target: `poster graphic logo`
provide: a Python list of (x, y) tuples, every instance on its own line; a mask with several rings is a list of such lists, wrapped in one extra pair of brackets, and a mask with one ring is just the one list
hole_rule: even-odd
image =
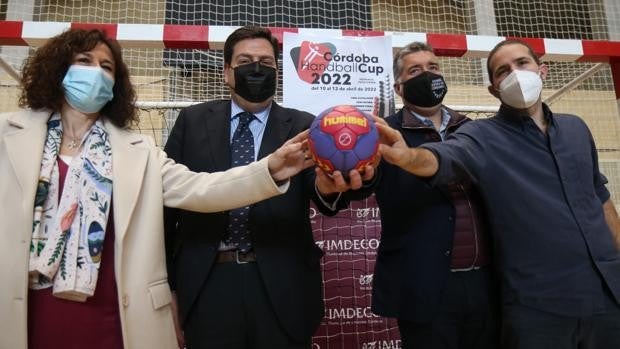
[(401, 340), (381, 340), (379, 341), (375, 341), (367, 342), (362, 344), (361, 349), (401, 349)]
[[(309, 84), (316, 80), (316, 76), (312, 74), (317, 74), (321, 75), (325, 70), (331, 61), (324, 56), (328, 53), (328, 57), (336, 53), (336, 45), (327, 42), (323, 43), (315, 43), (308, 41), (302, 41), (301, 45), (297, 47), (293, 47), (290, 51), (291, 58), (294, 63), (296, 72), (301, 80)], [(312, 67), (312, 69), (307, 68)]]
[(373, 274), (369, 274), (365, 275), (361, 275), (359, 279), (359, 284), (363, 286), (371, 284), (373, 279)]

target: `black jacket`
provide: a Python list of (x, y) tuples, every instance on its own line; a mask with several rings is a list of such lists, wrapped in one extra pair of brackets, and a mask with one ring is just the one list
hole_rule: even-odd
[[(372, 310), (379, 315), (419, 322), (429, 322), (437, 312), (450, 270), (455, 223), (455, 211), (447, 188), (432, 187), (428, 182), (382, 160), (380, 166), (375, 191), (377, 203), (380, 209), (382, 226), (381, 241), (378, 251), (373, 281)], [(441, 141), (439, 134), (434, 128), (425, 125), (408, 112), (403, 110), (386, 118), (389, 125), (403, 134), (405, 140), (410, 147), (415, 147), (424, 143)], [(459, 127), (471, 120), (449, 109), (451, 117), (447, 132), (452, 133)]]
[[(323, 252), (314, 242), (309, 217), (309, 204), (312, 199), (322, 213), (328, 215), (336, 214), (322, 204), (315, 192), (314, 184), (315, 176), (313, 168), (309, 168), (292, 178), (290, 187), (285, 194), (257, 203), (251, 207), (249, 221), (253, 245), (259, 270), (275, 313), (281, 324), (291, 337), (306, 341), (316, 330), (324, 314), (320, 262)], [(165, 221), (170, 284), (177, 294), (182, 322), (186, 321), (188, 313), (200, 294), (201, 289), (213, 265), (219, 243), (226, 232), (228, 221), (228, 212), (205, 214), (180, 210), (166, 209)], [(178, 117), (165, 148), (169, 157), (197, 172), (208, 172), (221, 171), (230, 168), (230, 101), (214, 101), (200, 104), (184, 109)], [(259, 159), (273, 152), (287, 140), (309, 127), (314, 118), (311, 114), (281, 107), (273, 102), (258, 155)], [(348, 202), (343, 198), (339, 203), (340, 209)]]

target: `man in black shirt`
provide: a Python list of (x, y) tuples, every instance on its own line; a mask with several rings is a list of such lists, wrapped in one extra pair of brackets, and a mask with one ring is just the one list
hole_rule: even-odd
[(399, 133), (384, 124), (379, 125), (383, 140), (381, 151), (385, 160), (421, 177), (429, 177), (430, 183), (445, 183), (457, 177), (469, 177), (479, 188), (486, 203), (495, 243), (497, 262), (502, 277), (503, 325), (503, 349), (576, 348), (598, 349), (620, 348), (620, 258), (618, 250), (620, 227), (618, 216), (606, 186), (607, 180), (599, 171), (596, 147), (589, 129), (581, 119), (572, 115), (553, 114), (541, 100), (542, 80), (547, 76), (547, 67), (542, 64), (527, 44), (514, 40), (507, 40), (497, 45), (489, 54), (488, 67), (491, 84), (488, 91), (503, 102), (496, 117), (465, 124), (443, 142), (423, 145), (419, 148), (408, 148)]

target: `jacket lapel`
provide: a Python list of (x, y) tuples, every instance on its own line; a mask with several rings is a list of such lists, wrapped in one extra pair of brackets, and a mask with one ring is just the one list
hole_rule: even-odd
[(284, 112), (284, 109), (274, 102), (273, 101), (261, 144), (258, 155), (258, 160), (273, 152), (277, 149), (287, 140), (291, 130), (292, 124), (292, 117)]
[(230, 147), (230, 116), (231, 103), (229, 101), (224, 103), (219, 103), (215, 105), (209, 110), (208, 115), (204, 115), (204, 119), (209, 145), (209, 151), (211, 159), (217, 170), (221, 171), (230, 168), (231, 164)]
[(145, 147), (137, 147), (136, 145), (142, 143), (143, 139), (137, 135), (125, 130), (120, 129), (109, 122), (104, 122), (105, 127), (109, 134), (113, 160), (113, 200), (115, 232), (117, 241), (121, 242), (125, 235), (129, 226), (132, 215), (135, 208), (142, 185), (148, 158), (148, 149)]
[(22, 209), (26, 218), (32, 219), (35, 195), (39, 176), (44, 145), (46, 137), (46, 129), (47, 121), (52, 113), (47, 111), (39, 112), (27, 111), (29, 112), (19, 113), (9, 119), (9, 123), (15, 127), (16, 131), (5, 135), (4, 138), (9, 160), (23, 193), (22, 202)]

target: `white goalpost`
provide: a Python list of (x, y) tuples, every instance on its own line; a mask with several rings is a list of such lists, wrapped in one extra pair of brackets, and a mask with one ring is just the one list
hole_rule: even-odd
[[(495, 44), (506, 38), (523, 38), (551, 69), (544, 85), (543, 98), (555, 112), (576, 114), (583, 118), (591, 129), (598, 147), (601, 171), (607, 175), (613, 200), (620, 202), (620, 5), (617, 0), (562, 1), (558, 0), (426, 0), (416, 1), (368, 0), (262, 1), (232, 0), (199, 1), (195, 0), (110, 0), (94, 1), (0, 0), (0, 112), (16, 110), (20, 73), (24, 59), (48, 38), (72, 27), (101, 28), (120, 43), (138, 94), (139, 123), (138, 131), (152, 135), (162, 147), (180, 109), (200, 102), (229, 98), (228, 91), (222, 80), (223, 56), (222, 52), (224, 40), (237, 27), (248, 24), (269, 27), (281, 39), (284, 32), (308, 32), (326, 37), (390, 35), (395, 50), (413, 41), (427, 42), (434, 47), (449, 89), (444, 104), (474, 119), (492, 116), (500, 104), (487, 90), (486, 56)], [(316, 242), (327, 253), (323, 270), (326, 298), (326, 317), (313, 342), (313, 348), (398, 348), (396, 324), (376, 317), (368, 311), (374, 261), (373, 249), (378, 243), (380, 228), (378, 211), (361, 202), (340, 213), (332, 222), (311, 213)], [(282, 102), (284, 93), (281, 79), (275, 101)], [(398, 110), (402, 104), (398, 100), (394, 102)]]

